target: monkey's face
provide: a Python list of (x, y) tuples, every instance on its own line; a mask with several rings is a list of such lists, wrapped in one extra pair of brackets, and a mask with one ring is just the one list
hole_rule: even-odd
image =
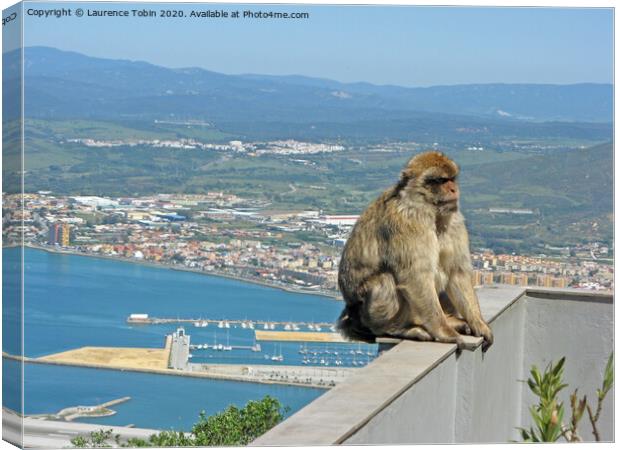
[(456, 212), (458, 209), (458, 202), (460, 193), (456, 179), (456, 175), (450, 176), (450, 173), (443, 173), (438, 176), (434, 175), (427, 176), (424, 180), (424, 188), (431, 193), (428, 197), (437, 208), (439, 213), (445, 213)]
[(458, 210), (459, 188), (456, 180), (460, 169), (452, 160), (442, 153), (434, 151), (417, 154), (408, 163), (403, 170), (400, 181), (396, 188), (402, 190), (404, 194), (413, 198), (422, 197), (426, 203), (435, 207), (439, 214), (449, 214)]

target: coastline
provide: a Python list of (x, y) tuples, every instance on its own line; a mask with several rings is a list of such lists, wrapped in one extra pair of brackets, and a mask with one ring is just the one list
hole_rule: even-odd
[[(220, 277), (242, 282), (250, 283), (262, 286), (281, 290), (292, 293), (318, 296), (332, 299), (336, 301), (342, 301), (341, 297), (335, 292), (308, 290), (291, 286), (284, 286), (250, 278), (243, 277), (219, 271), (206, 271), (184, 267), (175, 266), (163, 263), (159, 263), (118, 256), (113, 256), (94, 254), (70, 250), (52, 248), (29, 243), (23, 245), (24, 248), (28, 248), (45, 251), (51, 253), (96, 258), (131, 263), (153, 268), (174, 270), (184, 272), (189, 272), (203, 275)], [(13, 248), (20, 247), (19, 245), (7, 245), (2, 248)]]

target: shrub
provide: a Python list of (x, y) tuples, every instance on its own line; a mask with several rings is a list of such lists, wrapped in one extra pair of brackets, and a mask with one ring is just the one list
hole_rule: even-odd
[(585, 411), (587, 411), (595, 440), (600, 442), (600, 435), (597, 425), (605, 397), (613, 385), (613, 351), (608, 360), (604, 373), (602, 388), (597, 390), (597, 401), (596, 412), (593, 411), (585, 395), (580, 399), (578, 395), (578, 388), (570, 395), (571, 417), (567, 426), (563, 421), (564, 417), (564, 404), (558, 400), (558, 393), (568, 385), (562, 382), (565, 358), (561, 358), (557, 363), (550, 362), (542, 374), (536, 366), (532, 366), (530, 373), (531, 377), (527, 381), (529, 388), (539, 399), (538, 404), (530, 407), (530, 413), (535, 426), (528, 429), (519, 428), (522, 439), (526, 442), (555, 442), (561, 437), (570, 442), (581, 442), (582, 438), (578, 435), (578, 427)]
[[(123, 447), (168, 447), (191, 446), (239, 446), (246, 445), (279, 423), (284, 418), (283, 413), (287, 412), (288, 408), (283, 408), (279, 401), (269, 396), (265, 396), (262, 400), (248, 402), (244, 407), (240, 409), (232, 405), (222, 412), (211, 416), (206, 416), (203, 410), (200, 414), (198, 422), (194, 424), (190, 433), (186, 433), (174, 431), (165, 431), (151, 435), (148, 439), (130, 438), (126, 444), (119, 445), (119, 436), (114, 436), (114, 443)], [(79, 436), (71, 440), (72, 446), (83, 448), (96, 448), (111, 447), (112, 430), (100, 430), (91, 433), (89, 438)]]

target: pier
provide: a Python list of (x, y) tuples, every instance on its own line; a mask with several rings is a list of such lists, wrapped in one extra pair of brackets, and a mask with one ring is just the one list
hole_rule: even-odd
[(28, 415), (28, 417), (47, 420), (62, 420), (70, 422), (77, 418), (88, 417), (108, 417), (117, 413), (109, 407), (131, 400), (131, 397), (123, 397), (97, 405), (89, 406), (77, 406), (65, 408), (54, 414), (44, 414)]
[(236, 319), (232, 320), (226, 319), (190, 318), (165, 318), (151, 317), (147, 314), (131, 314), (127, 319), (127, 323), (137, 325), (177, 324), (191, 324), (195, 327), (217, 326), (219, 328), (237, 328), (252, 329), (258, 327), (264, 330), (274, 330), (281, 327), (284, 331), (301, 331), (302, 329), (319, 332), (326, 330), (335, 331), (334, 323), (330, 322), (307, 322), (283, 321)]

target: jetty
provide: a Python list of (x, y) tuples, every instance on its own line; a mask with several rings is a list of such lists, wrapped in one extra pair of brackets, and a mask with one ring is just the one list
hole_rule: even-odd
[(132, 398), (127, 396), (109, 401), (98, 405), (88, 406), (77, 406), (65, 408), (54, 414), (47, 414), (27, 415), (29, 417), (46, 420), (57, 420), (72, 421), (75, 419), (83, 417), (106, 417), (116, 414), (116, 412), (108, 407), (129, 401)]
[(219, 328), (240, 328), (253, 329), (258, 326), (264, 330), (274, 330), (281, 327), (285, 331), (300, 331), (303, 329), (320, 332), (326, 329), (335, 331), (334, 323), (330, 322), (294, 321), (285, 321), (234, 319), (190, 318), (168, 318), (152, 317), (144, 313), (131, 314), (127, 319), (127, 323), (135, 325), (179, 324), (192, 324), (197, 327), (217, 326)]

